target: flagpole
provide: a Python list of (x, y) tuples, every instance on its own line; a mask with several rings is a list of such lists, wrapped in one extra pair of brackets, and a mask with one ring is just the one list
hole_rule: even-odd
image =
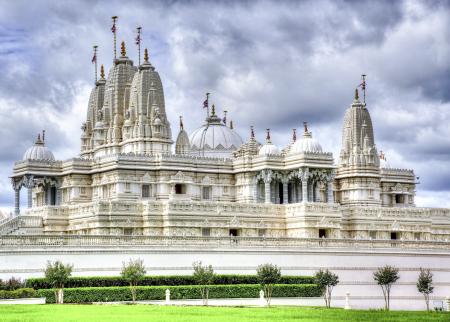
[(113, 16), (112, 18), (113, 24), (112, 29), (114, 41), (114, 60), (118, 59), (117, 58), (116, 47), (116, 21), (118, 18), (118, 16)]
[(207, 102), (207, 117), (209, 118), (210, 115), (209, 110), (209, 97), (210, 93), (206, 93), (207, 100), (206, 98)]
[(94, 56), (95, 72), (95, 85), (97, 82), (97, 66), (98, 68), (97, 63), (97, 50), (98, 46), (96, 45), (93, 46), (94, 52)]
[(366, 104), (366, 84), (365, 79), (366, 75), (364, 74), (362, 74), (362, 82), (363, 98), (363, 102), (365, 106)]
[(138, 66), (142, 65), (141, 64), (141, 31), (142, 27), (138, 26), (140, 27), (137, 27), (137, 34), (136, 43), (138, 47)]

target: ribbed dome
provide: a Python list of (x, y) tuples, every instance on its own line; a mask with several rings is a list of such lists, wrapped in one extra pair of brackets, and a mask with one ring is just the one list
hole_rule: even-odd
[(271, 142), (270, 135), (270, 131), (271, 130), (267, 129), (267, 135), (265, 144), (260, 147), (258, 154), (259, 156), (270, 155), (275, 155), (280, 154), (280, 151), (278, 147)]
[(221, 122), (220, 118), (213, 114), (212, 116), (207, 119), (207, 123), (193, 132), (189, 138), (191, 149), (190, 154), (194, 155), (210, 157), (230, 157), (232, 154), (243, 142), (242, 138), (234, 131)]
[(275, 155), (280, 154), (280, 152), (279, 148), (275, 145), (271, 143), (267, 143), (263, 145), (262, 145), (258, 153), (258, 155), (262, 156), (265, 155)]
[(54, 161), (55, 159), (53, 153), (46, 147), (45, 146), (43, 141), (41, 139), (39, 134), (38, 137), (34, 145), (26, 150), (26, 151), (23, 156), (23, 160), (39, 160)]
[(316, 139), (312, 138), (312, 133), (310, 132), (305, 132), (302, 138), (301, 139), (296, 141), (292, 146), (289, 153), (291, 154), (300, 153), (320, 153), (322, 152), (322, 148), (318, 141)]

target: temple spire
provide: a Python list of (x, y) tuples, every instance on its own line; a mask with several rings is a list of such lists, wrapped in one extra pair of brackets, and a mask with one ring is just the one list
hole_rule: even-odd
[(121, 57), (126, 57), (126, 48), (125, 43), (123, 40), (121, 43)]
[(144, 63), (149, 63), (149, 57), (147, 48), (145, 48), (144, 51)]

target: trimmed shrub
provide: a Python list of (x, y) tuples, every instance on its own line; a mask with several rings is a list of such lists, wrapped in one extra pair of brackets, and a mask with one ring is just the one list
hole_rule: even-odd
[[(65, 303), (80, 303), (103, 302), (131, 301), (131, 294), (128, 287), (89, 287), (87, 288), (77, 288), (65, 289)], [(165, 299), (165, 290), (169, 289), (171, 293), (171, 299), (201, 299), (201, 286), (197, 285), (189, 286), (138, 286), (136, 289), (136, 300), (161, 300)], [(209, 298), (259, 298), (260, 286), (255, 284), (238, 284), (236, 285), (211, 285), (209, 291)], [(277, 285), (274, 286), (273, 297), (317, 297), (321, 296), (321, 291), (316, 285), (306, 284)], [(55, 295), (53, 289), (41, 289), (36, 292), (41, 297), (46, 297), (46, 303), (55, 303)]]
[(11, 290), (13, 291), (0, 290), (0, 299), (13, 299), (26, 298), (30, 298), (35, 297), (37, 292), (33, 289), (29, 288), (19, 288), (21, 289)]
[[(70, 277), (67, 284), (65, 284), (65, 289), (69, 288), (92, 287), (102, 287), (125, 286), (130, 285), (124, 279), (118, 276), (109, 276), (103, 277)], [(170, 286), (191, 285), (195, 285), (196, 282), (192, 275), (170, 275), (168, 276), (146, 276), (137, 284), (140, 286)], [(230, 275), (215, 275), (213, 279), (213, 285), (224, 285), (247, 284), (260, 284), (257, 275)], [(278, 283), (281, 284), (314, 284), (314, 278), (307, 276), (282, 276)], [(25, 282), (26, 287), (37, 289), (48, 289), (52, 287), (45, 278), (30, 278)]]
[(3, 281), (4, 280), (0, 280), (0, 290), (4, 290), (9, 291), (20, 289), (25, 287), (25, 283), (20, 279), (19, 278), (11, 277), (10, 279)]

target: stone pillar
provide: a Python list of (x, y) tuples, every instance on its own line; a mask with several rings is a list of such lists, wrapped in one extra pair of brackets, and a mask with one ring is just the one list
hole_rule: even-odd
[(17, 217), (20, 213), (20, 186), (14, 188), (15, 194), (15, 214)]
[(32, 187), (28, 187), (27, 190), (27, 202), (28, 204), (27, 203), (28, 208), (31, 208), (32, 206)]
[(345, 303), (345, 307), (343, 308), (347, 310), (351, 309), (350, 302), (350, 292), (346, 292)]
[(287, 204), (288, 202), (288, 183), (287, 181), (283, 181), (282, 183), (283, 187), (283, 204)]
[(307, 179), (302, 179), (302, 202), (304, 203), (308, 202), (308, 184)]
[(264, 180), (265, 186), (265, 203), (271, 203), (271, 181), (269, 180)]
[(165, 302), (166, 304), (170, 304), (170, 290), (168, 289), (166, 289), (165, 294)]
[(333, 196), (333, 182), (331, 181), (330, 180), (327, 184), (327, 202), (328, 204), (332, 204), (334, 203)]
[(314, 187), (314, 196), (315, 194), (314, 202), (321, 202), (320, 194), (320, 190), (319, 183), (317, 182)]

